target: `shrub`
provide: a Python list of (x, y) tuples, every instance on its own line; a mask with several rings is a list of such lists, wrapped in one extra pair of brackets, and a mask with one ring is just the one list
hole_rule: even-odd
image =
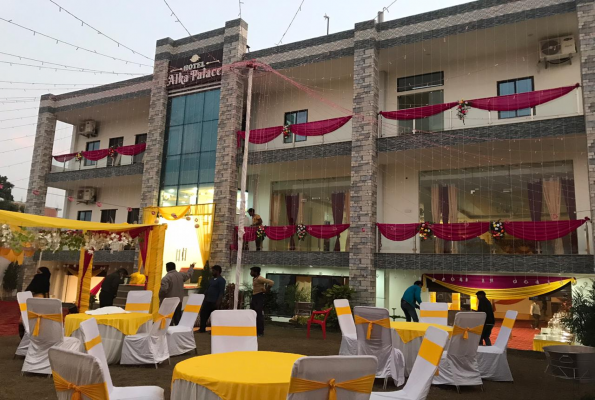
[(356, 291), (348, 285), (338, 286), (340, 285), (334, 285), (333, 287), (326, 290), (323, 294), (326, 299), (325, 309), (331, 308), (333, 309), (329, 315), (327, 322), (327, 327), (332, 329), (336, 329), (339, 327), (337, 314), (334, 308), (334, 300), (339, 299), (344, 299), (351, 300)]
[(582, 288), (573, 292), (572, 303), (565, 315), (562, 319), (562, 323), (569, 331), (575, 335), (577, 341), (586, 346), (595, 346), (595, 279), (591, 284), (590, 288)]
[(17, 262), (11, 262), (8, 266), (4, 273), (2, 284), (3, 289), (7, 292), (11, 292), (17, 289), (19, 271), (20, 267)]

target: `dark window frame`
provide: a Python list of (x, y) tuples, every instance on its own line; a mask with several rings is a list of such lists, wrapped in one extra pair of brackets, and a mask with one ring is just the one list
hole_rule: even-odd
[[(81, 210), (77, 212), (77, 220), (80, 221), (92, 221), (92, 210)], [(89, 219), (81, 219), (81, 216), (84, 214), (86, 217), (88, 214)]]
[[(517, 94), (517, 82), (525, 80), (531, 80), (531, 86), (532, 90), (530, 91), (535, 91), (535, 83), (534, 76), (529, 76), (525, 77), (497, 81), (497, 95), (501, 97), (501, 84), (510, 83), (515, 83), (515, 93), (512, 94)], [(515, 118), (526, 117), (529, 115), (518, 115), (518, 111), (526, 110), (524, 109), (521, 110), (505, 111), (504, 112), (500, 111), (498, 113), (498, 119), (508, 119)], [(515, 116), (503, 116), (503, 113), (511, 113), (514, 112)], [(537, 108), (533, 107), (533, 115), (536, 115), (536, 109)]]
[[(140, 208), (131, 208), (131, 209), (127, 214), (127, 223), (132, 224), (137, 224), (141, 223), (140, 218)], [(136, 219), (134, 219), (134, 216), (136, 216)]]
[[(101, 210), (100, 222), (103, 223), (115, 223), (117, 214), (117, 209), (107, 209), (105, 210)], [(113, 221), (106, 221), (106, 218), (104, 218), (104, 215), (109, 212), (113, 212)]]
[[(135, 145), (137, 145), (143, 143), (147, 143), (148, 135), (148, 133), (141, 133), (135, 135)], [(144, 152), (133, 156), (133, 161), (132, 159), (133, 164), (140, 163), (142, 163), (144, 159)]]
[[(98, 150), (100, 147), (100, 140), (95, 140), (97, 141), (90, 141), (86, 142), (85, 148), (86, 150), (84, 151), (89, 151)], [(97, 161), (92, 161), (85, 158), (84, 161), (84, 166), (95, 166), (97, 165)], [(97, 148), (90, 149), (89, 146), (97, 143)]]
[[(301, 142), (305, 142), (307, 140), (307, 136), (302, 136), (292, 133), (288, 136), (283, 138), (283, 143), (288, 144)], [(288, 115), (295, 114), (295, 119), (297, 121), (297, 117), (298, 113), (305, 112), (306, 116), (306, 124), (308, 121), (309, 114), (308, 109), (303, 109), (299, 110), (285, 112), (284, 115), (283, 126), (287, 125)], [(301, 122), (296, 122), (297, 123), (303, 123)], [(300, 138), (298, 141), (298, 137)]]
[[(429, 73), (408, 76), (397, 78), (397, 92), (405, 92), (444, 86), (444, 71), (437, 71)], [(440, 83), (436, 84), (432, 84), (421, 86), (409, 87), (405, 85), (401, 85), (400, 82), (411, 79), (416, 78), (422, 78), (426, 76), (436, 75), (434, 74), (440, 74)]]

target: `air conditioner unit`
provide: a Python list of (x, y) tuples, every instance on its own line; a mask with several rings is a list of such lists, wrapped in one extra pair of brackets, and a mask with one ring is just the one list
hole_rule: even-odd
[(91, 120), (87, 120), (82, 122), (78, 124), (78, 130), (77, 128), (78, 134), (79, 134), (86, 137), (95, 137), (97, 136), (96, 121)]
[(96, 201), (96, 189), (92, 187), (82, 187), (77, 190), (77, 201), (79, 202), (83, 202), (87, 203)]
[(540, 60), (546, 60), (544, 61), (556, 60), (569, 57), (573, 54), (576, 54), (576, 44), (573, 36), (567, 36), (542, 40), (539, 42)]

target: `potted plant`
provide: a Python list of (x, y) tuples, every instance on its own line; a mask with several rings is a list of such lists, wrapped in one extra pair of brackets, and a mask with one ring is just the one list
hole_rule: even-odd
[(572, 303), (561, 321), (564, 326), (575, 336), (576, 340), (585, 346), (595, 347), (595, 280), (591, 282), (591, 286), (575, 290), (572, 297)]

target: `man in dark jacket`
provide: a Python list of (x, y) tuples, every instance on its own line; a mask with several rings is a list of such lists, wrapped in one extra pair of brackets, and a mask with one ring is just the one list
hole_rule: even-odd
[(477, 311), (486, 313), (486, 318), (483, 330), (481, 336), (480, 341), (480, 345), (491, 346), (491, 342), (490, 337), (495, 321), (493, 310), (491, 302), (487, 299), (485, 291), (478, 291), (476, 295), (478, 299), (478, 307)]
[(124, 278), (128, 276), (127, 269), (121, 268), (106, 277), (102, 283), (101, 290), (99, 295), (100, 307), (112, 306), (113, 302), (117, 295), (119, 285), (123, 282)]

